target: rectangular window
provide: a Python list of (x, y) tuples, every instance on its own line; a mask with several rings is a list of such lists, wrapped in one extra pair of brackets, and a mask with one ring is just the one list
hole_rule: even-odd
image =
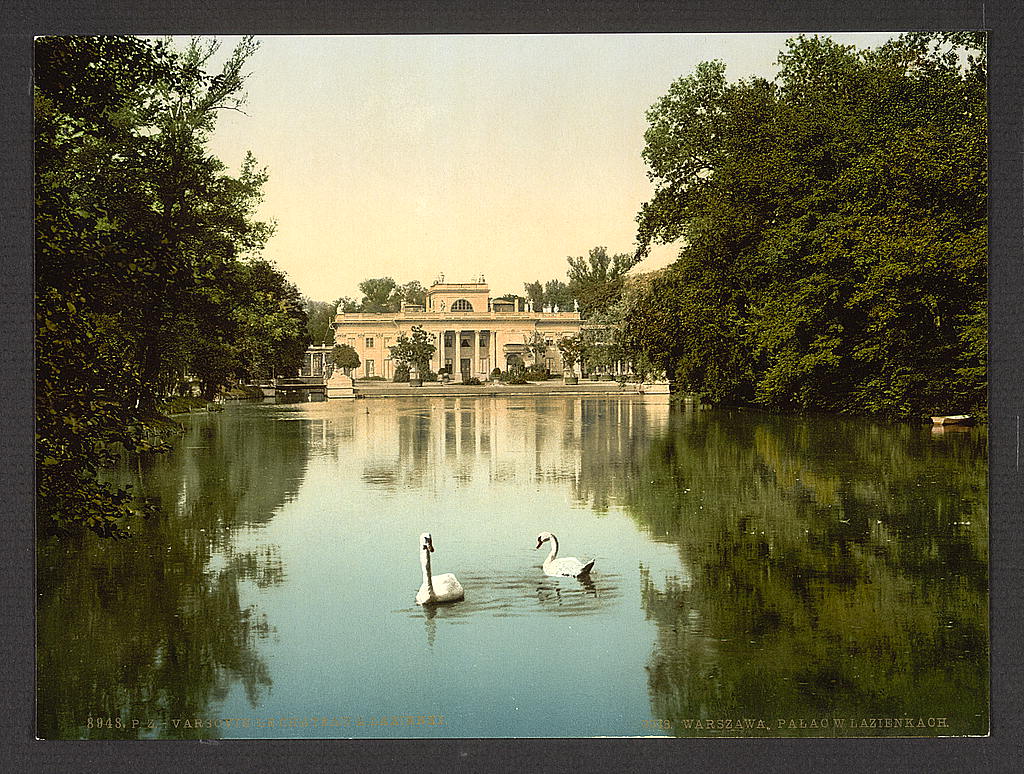
[(372, 349), (374, 346), (374, 338), (368, 336), (365, 340), (365, 347), (368, 349)]
[(479, 341), (479, 345), (482, 349), (487, 347), (489, 343), (490, 336), (489, 331), (484, 330), (478, 332)]
[(485, 374), (490, 371), (488, 359), (481, 358), (479, 362), (479, 373)]
[(369, 358), (366, 362), (366, 376), (371, 376), (375, 375), (375, 361)]
[(446, 333), (444, 339), (445, 347), (448, 348), (454, 346), (454, 335)]

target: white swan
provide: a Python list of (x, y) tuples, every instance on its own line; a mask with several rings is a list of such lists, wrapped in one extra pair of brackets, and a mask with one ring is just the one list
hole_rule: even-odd
[(464, 590), (454, 574), (448, 573), (434, 577), (431, 573), (430, 553), (434, 551), (430, 533), (423, 533), (420, 537), (421, 562), (423, 573), (423, 582), (415, 598), (416, 603), (420, 605), (461, 601), (464, 597)]
[(535, 548), (539, 549), (543, 543), (550, 540), (552, 544), (552, 550), (544, 561), (543, 567), (544, 573), (550, 576), (572, 577), (577, 578), (587, 576), (592, 568), (596, 560), (592, 560), (585, 564), (575, 557), (557, 558), (558, 546), (557, 536), (549, 532), (541, 532), (537, 537), (537, 544)]

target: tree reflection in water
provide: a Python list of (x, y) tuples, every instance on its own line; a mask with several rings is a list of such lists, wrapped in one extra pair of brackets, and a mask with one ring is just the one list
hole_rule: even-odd
[[(266, 666), (257, 655), (253, 643), (270, 635), (271, 627), (260, 611), (240, 604), (239, 585), (247, 581), (263, 587), (280, 583), (284, 572), (276, 545), (258, 545), (250, 551), (236, 547), (236, 536), (264, 525), (296, 490), (304, 472), (306, 435), (299, 422), (274, 422), (272, 432), (246, 433), (247, 418), (227, 411), (216, 416), (189, 416), (181, 446), (190, 447), (190, 454), (173, 453), (152, 460), (126, 459), (122, 472), (140, 495), (157, 507), (157, 514), (135, 526), (133, 538), (114, 542), (88, 536), (72, 541), (47, 540), (38, 549), (38, 730), (43, 738), (217, 737), (218, 729), (185, 727), (184, 720), (208, 717), (207, 708), (239, 683), (254, 706), (272, 683)], [(105, 728), (95, 720), (121, 721), (128, 729)]]
[[(917, 729), (906, 734), (984, 734), (988, 726), (988, 674), (987, 465), (985, 430), (934, 437), (927, 428), (873, 424), (859, 420), (778, 418), (755, 413), (694, 411), (678, 406), (664, 429), (649, 431), (649, 423), (633, 423), (619, 459), (629, 466), (623, 477), (603, 475), (606, 458), (585, 453), (581, 495), (594, 503), (620, 497), (635, 520), (655, 539), (675, 544), (690, 578), (658, 585), (643, 575), (643, 604), (660, 633), (648, 668), (653, 717), (674, 721), (675, 733), (701, 735), (705, 731), (686, 731), (680, 721), (703, 718), (796, 718), (949, 717), (950, 728)], [(822, 735), (832, 731), (788, 729), (776, 733)], [(893, 735), (893, 730), (863, 728), (853, 733)], [(622, 492), (609, 491), (619, 481)]]
[[(254, 645), (274, 632), (261, 612), (242, 603), (253, 589), (283, 584), (282, 554), (302, 550), (304, 536), (278, 549), (261, 528), (295, 496), (312, 452), (317, 466), (303, 510), (316, 536), (326, 497), (356, 497), (357, 516), (383, 496), (418, 496), (437, 504), (457, 499), (467, 507), (443, 513), (448, 534), (459, 532), (464, 553), (494, 557), (494, 525), (511, 530), (495, 563), (457, 567), (467, 600), (429, 612), (412, 603), (419, 573), (390, 587), (402, 617), (414, 617), (442, 669), (451, 644), (483, 637), (518, 617), (517, 628), (542, 630), (558, 615), (564, 625), (618, 628), (617, 653), (626, 658), (638, 604), (654, 626), (634, 653), (635, 707), (682, 727), (685, 719), (853, 717), (949, 717), (948, 734), (983, 733), (987, 727), (987, 462), (984, 430), (936, 434), (929, 429), (831, 418), (784, 419), (751, 412), (697, 411), (656, 398), (396, 400), (370, 412), (334, 408), (321, 414), (273, 408), (190, 417), (181, 452), (121, 471), (160, 509), (128, 542), (47, 542), (39, 547), (39, 729), (44, 737), (218, 736), (217, 729), (175, 728), (173, 719), (204, 717), (218, 706), (260, 705), (271, 678)], [(514, 498), (542, 487), (573, 521), (581, 551), (594, 547), (599, 563), (591, 584), (544, 578), (532, 539), (540, 525)], [(596, 549), (615, 529), (621, 539), (636, 536), (628, 518), (661, 547), (638, 538), (634, 565)], [(161, 722), (157, 729), (88, 729), (89, 717)], [(301, 694), (307, 687), (285, 671), (276, 674), (275, 697)], [(420, 520), (404, 503), (391, 517), (412, 529)], [(351, 467), (362, 490), (332, 488)], [(391, 549), (405, 562), (405, 537)], [(346, 614), (358, 600), (337, 600)], [(772, 730), (820, 735), (827, 730)], [(498, 656), (494, 675), (508, 665)], [(860, 735), (894, 731), (858, 729)]]

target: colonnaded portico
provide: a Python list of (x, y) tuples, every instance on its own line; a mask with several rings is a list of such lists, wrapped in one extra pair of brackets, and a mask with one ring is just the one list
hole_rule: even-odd
[[(392, 378), (396, 369), (390, 351), (401, 334), (409, 335), (415, 325), (432, 335), (435, 349), (430, 368), (435, 371), (448, 367), (451, 374), (485, 378), (496, 368), (504, 370), (516, 362), (546, 368), (556, 374), (564, 370), (557, 344), (561, 338), (579, 333), (582, 323), (578, 311), (547, 309), (535, 310), (525, 301), (514, 302), (491, 299), (487, 283), (480, 277), (469, 283), (447, 283), (440, 279), (428, 288), (424, 307), (406, 304), (399, 312), (377, 314), (363, 313), (338, 313), (334, 321), (335, 343), (351, 345), (359, 356), (361, 364), (356, 375)], [(538, 334), (547, 347), (536, 363), (530, 346), (531, 342)]]

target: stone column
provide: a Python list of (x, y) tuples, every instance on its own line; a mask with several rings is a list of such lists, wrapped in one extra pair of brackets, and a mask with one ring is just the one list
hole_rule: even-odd
[(438, 374), (445, 364), (445, 331), (442, 325), (438, 337), (438, 360), (439, 364), (437, 370)]
[(474, 340), (474, 349), (473, 362), (471, 370), (471, 375), (479, 375), (480, 363), (480, 329), (473, 330)]

